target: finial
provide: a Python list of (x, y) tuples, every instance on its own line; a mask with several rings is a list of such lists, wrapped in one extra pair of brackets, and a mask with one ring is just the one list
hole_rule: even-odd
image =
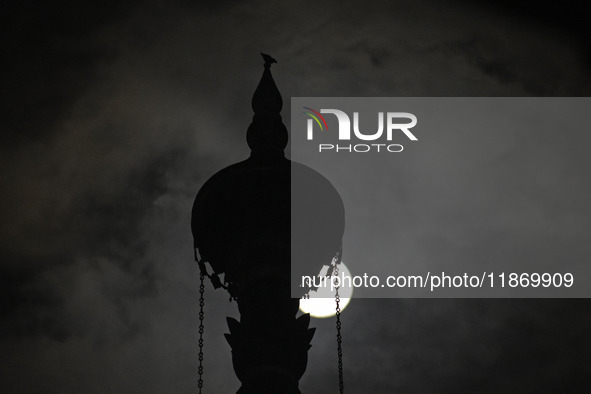
[(247, 142), (252, 151), (278, 151), (282, 153), (287, 144), (288, 135), (287, 130), (281, 119), (280, 114), (283, 104), (281, 95), (273, 79), (270, 69), (271, 65), (278, 62), (274, 58), (267, 54), (261, 53), (265, 62), (263, 74), (252, 99), (252, 107), (255, 114), (247, 132)]
[(272, 64), (277, 62), (274, 58), (267, 54), (261, 53), (262, 56), (265, 62), (264, 66), (266, 69), (271, 67)]

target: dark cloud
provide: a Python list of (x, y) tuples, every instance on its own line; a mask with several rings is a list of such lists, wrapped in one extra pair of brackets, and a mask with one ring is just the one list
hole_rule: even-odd
[(102, 2), (98, 4), (82, 4), (61, 1), (49, 3), (30, 1), (23, 2), (8, 2), (2, 5), (2, 31), (0, 42), (3, 54), (3, 73), (0, 77), (3, 92), (1, 104), (4, 114), (1, 127), (4, 131), (4, 147), (18, 145), (39, 138), (47, 139), (52, 135), (57, 123), (64, 116), (67, 109), (85, 89), (89, 88), (89, 82), (94, 78), (97, 64), (110, 55), (109, 50), (91, 38), (108, 23), (115, 23), (132, 9), (132, 4), (119, 2)]
[[(369, 391), (383, 393), (395, 391), (409, 393), (440, 392), (477, 392), (487, 393), (510, 392), (574, 392), (585, 378), (582, 367), (590, 344), (581, 340), (590, 323), (588, 316), (580, 312), (589, 306), (586, 300), (377, 300), (362, 299), (351, 302), (344, 321), (345, 376), (348, 389), (353, 392)], [(315, 387), (314, 382), (329, 380), (326, 384), (336, 392), (335, 360), (318, 362), (313, 358), (326, 354), (333, 355), (335, 345), (333, 321), (319, 321), (318, 336), (313, 343), (311, 365), (305, 377), (310, 393), (319, 393), (323, 390)]]
[[(3, 292), (1, 382), (3, 393), (191, 392), (195, 390), (197, 270), (192, 260), (189, 218), (193, 198), (204, 181), (217, 170), (249, 155), (243, 136), (251, 118), (250, 99), (262, 70), (258, 52), (269, 51), (280, 61), (273, 70), (286, 104), (289, 96), (453, 96), (588, 95), (590, 79), (581, 45), (556, 32), (569, 25), (568, 34), (580, 31), (573, 19), (546, 29), (545, 23), (515, 24), (515, 13), (452, 2), (390, 2), (346, 3), (184, 2), (134, 2), (62, 3), (2, 5), (3, 34), (2, 117), (0, 231), (0, 284)], [(343, 317), (347, 392), (569, 392), (583, 373), (590, 325), (587, 300), (354, 300)], [(207, 287), (206, 385), (208, 393), (234, 392), (240, 383), (233, 377), (229, 349), (223, 337), (226, 315), (237, 316), (236, 305)], [(318, 328), (302, 388), (306, 393), (337, 392), (333, 320), (315, 320)]]
[(519, 20), (519, 23), (530, 28), (539, 29), (543, 29), (551, 31), (554, 35), (566, 37), (570, 41), (576, 43), (579, 50), (583, 52), (583, 57), (589, 67), (591, 58), (588, 56), (591, 54), (588, 40), (585, 39), (585, 34), (587, 21), (590, 14), (590, 10), (588, 5), (580, 2), (568, 2), (562, 3), (558, 8), (556, 3), (550, 0), (536, 1), (527, 1), (513, 2), (505, 0), (497, 1), (482, 0), (475, 2), (463, 2), (469, 6), (473, 6), (490, 13), (495, 13), (500, 17), (511, 17)]

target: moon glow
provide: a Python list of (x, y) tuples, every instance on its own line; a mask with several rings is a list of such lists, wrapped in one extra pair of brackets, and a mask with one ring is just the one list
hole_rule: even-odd
[[(326, 281), (327, 286), (318, 288), (317, 291), (311, 291), (309, 299), (300, 299), (300, 310), (305, 313), (309, 313), (312, 317), (319, 318), (326, 318), (336, 315), (336, 306), (335, 295), (336, 291), (331, 291), (330, 279)], [(340, 305), (341, 312), (345, 309), (351, 300), (353, 289), (348, 283), (344, 283), (348, 286), (343, 286), (339, 287)], [(339, 277), (347, 276), (351, 278), (351, 274), (345, 264), (341, 262), (339, 265)], [(318, 276), (324, 276), (328, 270), (329, 266), (324, 266)]]

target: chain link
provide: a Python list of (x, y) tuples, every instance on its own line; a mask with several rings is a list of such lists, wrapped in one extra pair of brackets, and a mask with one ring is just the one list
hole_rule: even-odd
[[(340, 312), (341, 314), (340, 303), (339, 288), (337, 285), (335, 294), (336, 310), (336, 318), (337, 340), (337, 349), (338, 363), (339, 385), (339, 393), (342, 394), (344, 393), (343, 366), (342, 357), (342, 344), (341, 327)], [(338, 277), (338, 261), (335, 261), (334, 275)]]
[[(203, 376), (204, 370), (203, 365), (204, 355), (203, 350), (204, 342), (203, 338), (204, 330), (204, 294), (205, 290), (204, 279), (207, 276), (215, 283), (211, 275), (208, 274), (204, 267), (200, 267), (200, 286), (199, 291), (200, 295), (199, 302), (199, 341), (199, 349), (198, 358), (199, 362), (198, 371), (199, 377), (198, 382), (199, 394), (202, 394), (203, 382)], [(337, 286), (335, 291), (336, 313), (337, 345), (338, 366), (339, 384), (339, 393), (344, 394), (343, 366), (342, 357), (342, 345), (341, 324), (340, 315), (341, 311), (340, 306), (340, 302), (339, 287)], [(335, 260), (333, 275), (338, 276), (339, 270), (337, 270), (340, 258)], [(222, 283), (221, 287), (228, 289)], [(310, 294), (307, 294), (308, 297), (304, 296), (304, 298), (308, 298)], [(230, 301), (233, 299), (230, 296)]]
[(203, 371), (204, 373), (203, 362), (204, 357), (203, 350), (204, 342), (203, 338), (204, 328), (204, 293), (205, 289), (204, 282), (204, 278), (205, 276), (203, 272), (200, 272), (200, 286), (199, 291), (200, 295), (199, 302), (199, 322), (200, 320), (199, 329), (199, 351), (198, 358), (199, 362), (198, 371), (199, 377), (198, 382), (199, 394), (202, 394), (203, 382)]

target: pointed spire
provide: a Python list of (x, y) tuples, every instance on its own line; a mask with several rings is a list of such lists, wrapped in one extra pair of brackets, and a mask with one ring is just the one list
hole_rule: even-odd
[(287, 130), (282, 121), (280, 113), (283, 106), (282, 97), (273, 79), (270, 69), (271, 65), (277, 61), (267, 54), (261, 54), (265, 62), (263, 74), (252, 98), (252, 107), (255, 114), (252, 122), (247, 131), (247, 142), (252, 151), (278, 152), (282, 153), (287, 144), (288, 135)]
[(270, 114), (279, 114), (282, 108), (283, 104), (281, 95), (275, 83), (271, 74), (270, 68), (273, 63), (277, 63), (277, 61), (270, 56), (265, 54), (261, 54), (265, 61), (263, 75), (252, 98), (252, 107), (255, 114), (260, 114), (267, 111)]

